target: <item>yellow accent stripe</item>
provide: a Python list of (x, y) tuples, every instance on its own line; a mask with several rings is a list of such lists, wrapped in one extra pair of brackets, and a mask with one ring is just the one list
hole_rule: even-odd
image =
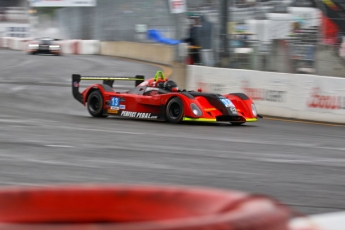
[(246, 122), (253, 122), (257, 121), (257, 118), (246, 118)]
[(183, 121), (193, 121), (208, 122), (216, 122), (216, 119), (214, 118), (191, 118), (185, 117), (184, 116)]
[(205, 108), (204, 111), (212, 111), (216, 110), (216, 108)]
[(138, 80), (142, 80), (144, 79), (138, 78), (129, 78), (113, 77), (81, 77), (81, 80), (128, 80), (133, 81)]

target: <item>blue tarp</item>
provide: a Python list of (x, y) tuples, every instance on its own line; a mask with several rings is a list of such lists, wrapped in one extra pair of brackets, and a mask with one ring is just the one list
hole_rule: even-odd
[(166, 38), (162, 36), (160, 31), (152, 29), (147, 31), (147, 36), (148, 38), (157, 42), (171, 45), (175, 45), (180, 43), (182, 41)]

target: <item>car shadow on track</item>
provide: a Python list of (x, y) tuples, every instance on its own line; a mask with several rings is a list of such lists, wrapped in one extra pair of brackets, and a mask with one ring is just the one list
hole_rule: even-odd
[(252, 128), (257, 127), (256, 125), (247, 123), (237, 126), (239, 125), (233, 125), (229, 123), (225, 122), (216, 122), (218, 123), (212, 122), (207, 122), (185, 121), (181, 123), (176, 124), (170, 123), (166, 121), (149, 120), (143, 119), (135, 119), (124, 117), (114, 117), (100, 118), (88, 117), (89, 119), (106, 120), (110, 121), (119, 120), (117, 121), (123, 120), (127, 122), (145, 123), (146, 124), (160, 125), (187, 126), (203, 126), (218, 127), (222, 127), (243, 128)]

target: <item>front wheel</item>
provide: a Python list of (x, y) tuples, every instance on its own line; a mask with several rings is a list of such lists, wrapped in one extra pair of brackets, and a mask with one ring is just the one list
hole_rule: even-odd
[(94, 117), (107, 117), (107, 115), (103, 115), (103, 103), (104, 105), (103, 97), (100, 91), (99, 90), (95, 90), (97, 91), (94, 91), (88, 96), (87, 105), (88, 112)]
[(176, 97), (175, 97), (168, 102), (165, 112), (166, 112), (166, 117), (169, 122), (174, 123), (179, 123), (183, 120), (184, 110), (183, 104), (180, 98)]

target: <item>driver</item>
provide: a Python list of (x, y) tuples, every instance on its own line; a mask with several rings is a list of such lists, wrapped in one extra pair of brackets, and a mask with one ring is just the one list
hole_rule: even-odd
[(150, 87), (154, 87), (163, 88), (164, 83), (169, 79), (165, 78), (164, 73), (161, 71), (157, 71), (153, 80), (152, 85), (154, 85)]
[(154, 78), (149, 79), (140, 84), (139, 86), (143, 86), (154, 87), (163, 88), (165, 82), (169, 80), (165, 77), (163, 72), (161, 71), (157, 71)]

